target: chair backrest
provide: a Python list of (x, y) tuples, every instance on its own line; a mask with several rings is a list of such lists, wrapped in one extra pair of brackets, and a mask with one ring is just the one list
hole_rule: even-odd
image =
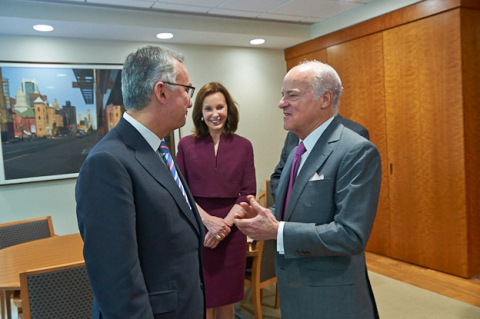
[(257, 198), (257, 202), (259, 202), (262, 206), (267, 208), (272, 207), (275, 203), (274, 198), (272, 194), (271, 184), (270, 179), (265, 179), (264, 182), (264, 187), (262, 191), (258, 194)]
[(23, 220), (0, 224), (0, 249), (35, 240), (54, 236), (52, 220), (50, 216)]
[(274, 196), (273, 198), (271, 184), (270, 179), (266, 179), (264, 182), (264, 186), (266, 197), (265, 203), (267, 208), (272, 207), (275, 203)]
[[(267, 286), (276, 282), (276, 277), (274, 260), (275, 244), (273, 240), (268, 240), (266, 241), (256, 241), (253, 250), (250, 255), (247, 252), (247, 263), (246, 276), (245, 280), (248, 282), (255, 281), (262, 287)], [(267, 208), (274, 205), (274, 200), (272, 195), (270, 179), (264, 179), (264, 189), (257, 197), (257, 201)]]
[(90, 318), (92, 313), (93, 295), (86, 271), (85, 263), (83, 261), (70, 264), (28, 271), (20, 273), (21, 293), (23, 313), (23, 319), (62, 319), (66, 318), (73, 319), (77, 319)]
[(272, 240), (263, 241), (263, 247), (261, 255), (260, 276), (260, 283), (276, 277), (274, 260), (274, 256), (275, 242)]
[(255, 251), (253, 251), (254, 255), (253, 260), (252, 258), (251, 268), (247, 267), (246, 278), (248, 280), (255, 281), (263, 287), (262, 283), (265, 283), (265, 285), (269, 285), (272, 280), (276, 280), (275, 266), (274, 261), (274, 254), (275, 244), (273, 240), (268, 240), (266, 241), (259, 241), (255, 242)]

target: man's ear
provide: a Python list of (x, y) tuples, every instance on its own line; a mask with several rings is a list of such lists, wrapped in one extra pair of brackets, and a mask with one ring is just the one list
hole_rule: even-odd
[(167, 95), (169, 93), (165, 92), (167, 91), (166, 85), (162, 82), (157, 82), (154, 87), (154, 95), (158, 102), (164, 104), (166, 103)]
[(331, 107), (333, 99), (333, 95), (331, 90), (326, 90), (328, 91), (324, 92), (320, 98), (321, 102), (321, 108), (324, 108)]

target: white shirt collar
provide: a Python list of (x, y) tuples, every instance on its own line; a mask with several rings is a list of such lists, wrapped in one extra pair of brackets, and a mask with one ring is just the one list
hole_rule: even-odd
[(323, 123), (306, 137), (303, 141), (306, 150), (304, 154), (302, 155), (300, 164), (298, 172), (300, 172), (300, 171), (303, 166), (303, 165), (313, 149), (315, 145), (323, 133), (333, 120), (335, 116), (332, 116), (332, 117)]
[(146, 127), (126, 112), (123, 113), (123, 118), (133, 126), (145, 139), (156, 153), (161, 143), (161, 139)]
[(303, 141), (304, 144), (307, 152), (309, 153), (313, 148), (323, 133), (333, 120), (335, 116), (333, 116), (323, 123), (306, 137)]

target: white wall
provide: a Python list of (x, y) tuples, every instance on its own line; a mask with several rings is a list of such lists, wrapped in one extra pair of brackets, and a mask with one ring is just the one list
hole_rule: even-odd
[[(282, 113), (277, 107), (280, 96), (281, 83), (286, 71), (283, 50), (269, 50), (254, 48), (212, 47), (204, 46), (168, 45), (160, 44), (185, 54), (185, 62), (193, 85), (199, 88), (204, 84), (211, 81), (218, 81), (224, 84), (238, 103), (240, 114), (240, 121), (237, 133), (249, 139), (254, 147), (258, 191), (262, 189), (262, 181), (269, 176), (277, 163), (286, 133), (283, 129)], [(123, 63), (126, 56), (137, 48), (146, 45), (159, 43), (142, 43), (98, 41), (93, 40), (12, 36), (0, 35), (0, 61), (86, 63)], [(76, 179), (61, 180), (0, 186), (0, 223), (21, 219), (48, 215), (52, 216), (55, 232), (60, 235), (78, 232), (75, 211), (74, 190)], [(193, 127), (190, 117), (185, 127), (181, 129), (182, 136), (190, 134)]]

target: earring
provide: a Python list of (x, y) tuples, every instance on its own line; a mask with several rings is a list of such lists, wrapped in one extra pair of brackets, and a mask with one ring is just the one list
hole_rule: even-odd
[(203, 115), (201, 118), (202, 123), (204, 120)]

